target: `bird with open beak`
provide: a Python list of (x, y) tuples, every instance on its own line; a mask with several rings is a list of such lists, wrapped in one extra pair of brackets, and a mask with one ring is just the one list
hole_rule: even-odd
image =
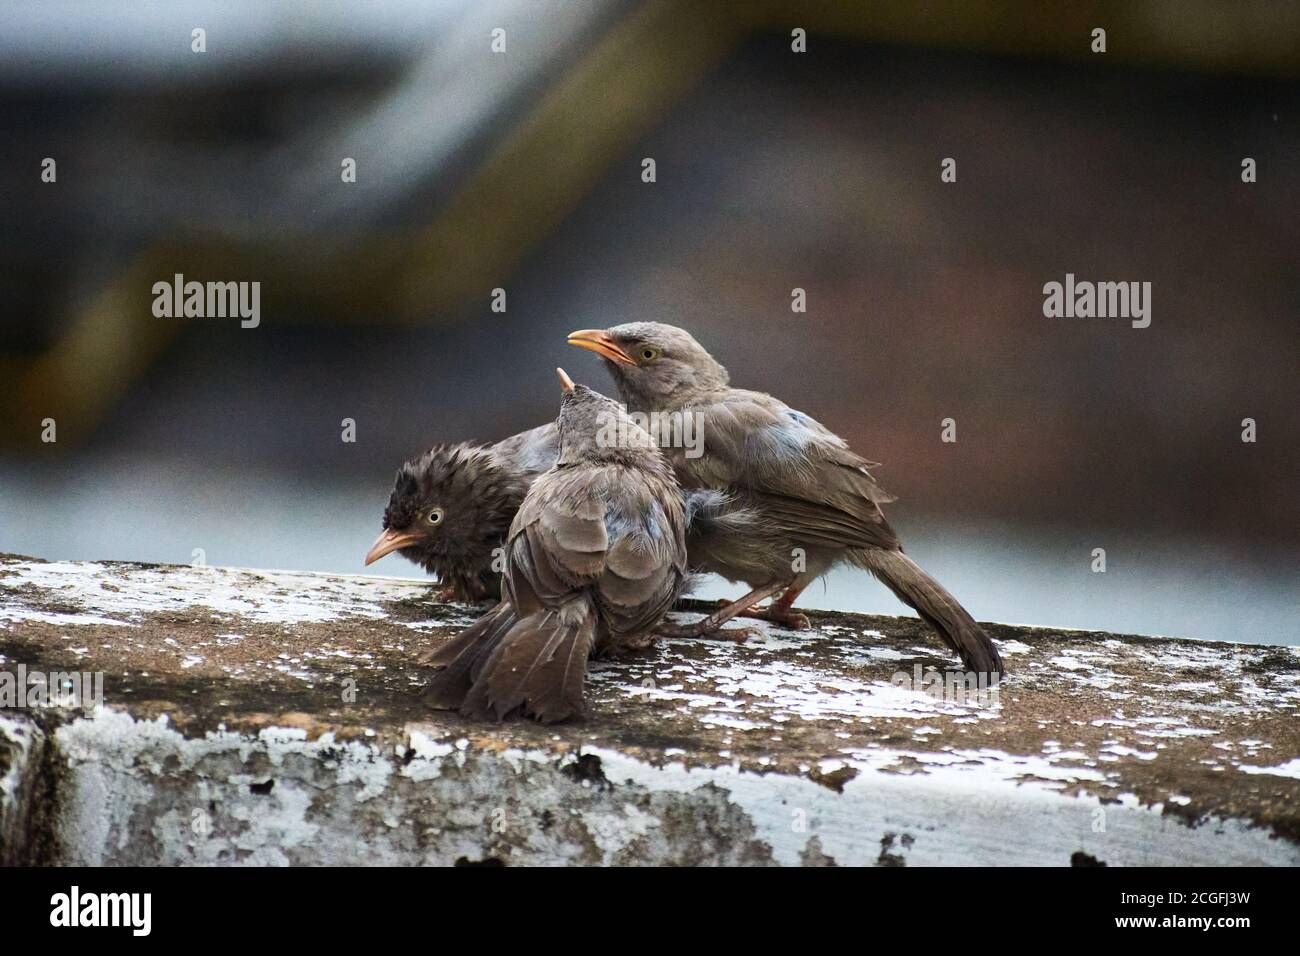
[(559, 453), (554, 467), (537, 478), (524, 499), (507, 536), (502, 603), (428, 658), (438, 670), (425, 694), (428, 704), (479, 719), (524, 715), (548, 724), (584, 714), (583, 688), (588, 657), (646, 646), (688, 581), (685, 504), (672, 470), (652, 438), (629, 419), (620, 404), (572, 381), (558, 368), (563, 394), (558, 421)]
[[(702, 437), (702, 454), (687, 455), (682, 448), (664, 447), (682, 487), (719, 489), (761, 517), (753, 534), (725, 539), (708, 555), (692, 555), (692, 565), (749, 585), (753, 590), (700, 623), (707, 628), (740, 613), (795, 627), (807, 626), (807, 618), (792, 608), (800, 592), (839, 563), (846, 562), (869, 571), (919, 614), (972, 671), (1002, 674), (1004, 666), (996, 646), (955, 598), (907, 556), (879, 506), (893, 500), (867, 471), (873, 465), (850, 450), (846, 442), (814, 419), (767, 394), (730, 387), (728, 372), (689, 333), (677, 327), (653, 322), (634, 322), (607, 329), (578, 330), (569, 335), (568, 343), (602, 356), (629, 411), (695, 416), (695, 431)], [(766, 607), (754, 607), (769, 597), (773, 599)]]
[(470, 602), (499, 598), (501, 562), (497, 559), (507, 531), (534, 478), (552, 466), (558, 452), (558, 433), (553, 422), (490, 445), (461, 444), (436, 446), (399, 467), (383, 520), (383, 530), (365, 557), (366, 566), (395, 551), (435, 575), (443, 585), (440, 598)]

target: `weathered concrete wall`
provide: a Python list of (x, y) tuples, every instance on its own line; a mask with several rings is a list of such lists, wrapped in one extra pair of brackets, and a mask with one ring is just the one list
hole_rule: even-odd
[(589, 684), (590, 719), (574, 725), (478, 724), (420, 708), (418, 654), (472, 619), (475, 609), (432, 603), (422, 582), (229, 569), (42, 562), (0, 557), (0, 674), (104, 671), (103, 705), (87, 708), (17, 706), (0, 708), (0, 861), (109, 864), (555, 863), (914, 864), (1300, 864), (1300, 654), (1298, 650), (992, 626), (1013, 675), (982, 699), (941, 699), (892, 677), (952, 663), (916, 620), (816, 613), (812, 633), (768, 629), (747, 643), (672, 641), (637, 656), (595, 665)]

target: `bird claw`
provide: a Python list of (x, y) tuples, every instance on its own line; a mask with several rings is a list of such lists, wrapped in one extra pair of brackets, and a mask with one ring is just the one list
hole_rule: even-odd
[(783, 616), (775, 617), (771, 619), (773, 623), (790, 629), (799, 630), (807, 629), (811, 627), (811, 622), (807, 615), (801, 612), (793, 611), (789, 611)]
[(654, 645), (658, 636), (658, 632), (652, 632), (627, 641), (617, 648), (616, 654), (620, 655), (624, 653), (638, 652), (646, 650)]
[(711, 627), (705, 626), (705, 622), (698, 622), (694, 625), (678, 626), (664, 624), (655, 631), (660, 636), (675, 639), (720, 640), (736, 643), (743, 643), (759, 632), (757, 628), (745, 626), (725, 628), (720, 625)]
[(788, 608), (783, 609), (778, 606), (767, 606), (750, 608), (740, 612), (740, 616), (767, 621), (779, 626), (795, 630), (807, 629), (811, 627), (811, 622), (807, 615), (801, 612)]

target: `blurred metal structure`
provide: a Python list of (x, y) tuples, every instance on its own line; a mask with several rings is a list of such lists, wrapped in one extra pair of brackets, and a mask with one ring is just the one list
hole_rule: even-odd
[[(74, 445), (165, 347), (176, 327), (149, 313), (151, 282), (175, 274), (260, 278), (266, 289), (264, 305), (277, 319), (351, 323), (443, 321), (507, 277), (554, 230), (612, 164), (746, 35), (801, 27), (816, 35), (1037, 57), (1086, 58), (1090, 28), (1105, 24), (1114, 62), (1291, 77), (1299, 70), (1300, 5), (1286, 2), (1097, 2), (1056, 6), (1021, 0), (991, 3), (688, 3), (677, 0), (513, 0), (404, 2), (383, 4), (253, 2), (170, 4), (26, 2), (0, 7), (0, 97), (18, 103), (2, 130), (13, 147), (5, 177), (14, 229), (5, 244), (0, 284), (7, 302), (0, 370), (6, 380), (0, 442), (30, 447), (40, 417), (58, 418), (63, 442)], [(60, 159), (59, 189), (32, 189), (41, 156)], [(338, 165), (344, 156), (358, 159), (358, 183), (341, 186)], [(209, 52), (191, 53), (190, 30), (200, 24), (209, 32)], [(508, 52), (493, 56), (488, 44), (495, 27), (507, 30)]]
[[(854, 1), (474, 0), (141, 2), (16, 0), (0, 7), (0, 549), (58, 558), (112, 558), (357, 571), (388, 492), (392, 465), (432, 442), (508, 435), (554, 414), (552, 369), (570, 329), (646, 317), (686, 324), (725, 361), (737, 383), (780, 394), (880, 461), (907, 541), (981, 619), (1293, 643), (1300, 427), (1295, 418), (1300, 82), (1300, 5), (1286, 0)], [(1066, 273), (1154, 282), (1156, 320), (1148, 330), (1043, 317), (1039, 289)], [(189, 279), (260, 281), (262, 324), (153, 317), (152, 285), (180, 273)], [(808, 600), (820, 607), (895, 612), (892, 595), (848, 574)], [(940, 182), (938, 157), (961, 156), (960, 186)], [(941, 444), (936, 422), (959, 417), (961, 443)], [(1092, 574), (1084, 556), (1104, 545), (1112, 573)], [(793, 286), (808, 288), (809, 313), (791, 313)], [(57, 185), (40, 181), (43, 158), (58, 158)], [(343, 416), (358, 423), (356, 444), (339, 441)], [(1089, 50), (1096, 26), (1109, 34), (1104, 57)], [(1258, 159), (1258, 182), (1241, 181), (1245, 155)], [(794, 29), (806, 30), (808, 55), (791, 55)], [(207, 53), (190, 51), (194, 27), (207, 29)], [(58, 444), (40, 441), (45, 418), (58, 421)], [(496, 288), (509, 289), (508, 315), (490, 306)], [(654, 187), (639, 175), (646, 156), (659, 163)], [(1245, 417), (1258, 422), (1259, 442), (1242, 442)], [(357, 182), (342, 182), (342, 159), (357, 160)], [(600, 368), (569, 368), (599, 386)]]

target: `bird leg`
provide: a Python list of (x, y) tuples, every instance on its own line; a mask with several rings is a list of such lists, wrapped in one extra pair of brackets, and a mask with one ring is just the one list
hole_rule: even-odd
[(810, 628), (810, 621), (806, 615), (791, 608), (804, 586), (790, 585), (780, 596), (765, 607), (752, 607), (739, 612), (740, 616), (764, 620), (796, 630)]
[(756, 603), (770, 597), (782, 588), (783, 584), (775, 583), (754, 590), (691, 625), (673, 625), (662, 622), (655, 632), (666, 637), (718, 639), (742, 642), (753, 633), (753, 629), (742, 627), (724, 630), (721, 626), (733, 618), (744, 613)]
[(461, 589), (454, 585), (440, 585), (433, 588), (430, 592), (430, 597), (434, 602), (441, 603), (468, 603), (467, 596), (463, 594)]

